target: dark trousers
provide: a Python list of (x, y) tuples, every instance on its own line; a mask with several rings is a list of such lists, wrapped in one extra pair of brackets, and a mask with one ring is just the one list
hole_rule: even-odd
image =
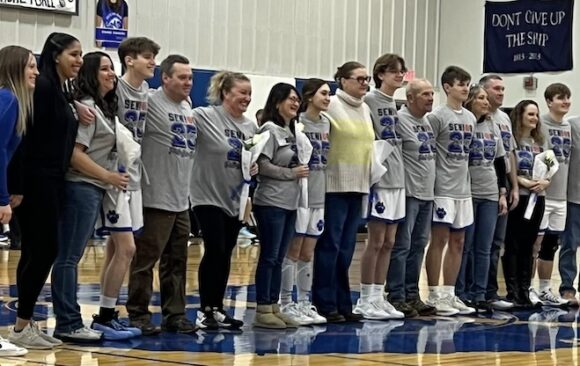
[(362, 195), (357, 193), (327, 193), (325, 204), (325, 230), (315, 247), (313, 287), (312, 292), (314, 304), (321, 313), (329, 313), (335, 311), (345, 314), (352, 312), (352, 303), (349, 282), (349, 269), (355, 249), (357, 231), (361, 216), (361, 205)]
[(64, 193), (64, 179), (56, 177), (36, 177), (27, 177), (24, 184), (24, 196), (20, 210), (19, 216), (22, 233), (21, 254), (17, 269), (18, 307), (18, 317), (25, 319), (31, 319), (37, 299), (47, 279), (57, 254), (59, 241), (59, 220), (61, 215)]
[(241, 227), (241, 223), (236, 216), (229, 216), (221, 207), (205, 205), (194, 207), (195, 215), (198, 218), (203, 237), (204, 245), (204, 253), (199, 266), (199, 291), (200, 295), (201, 309), (206, 310), (208, 308), (223, 308), (223, 298), (225, 293), (230, 272), (231, 261), (231, 257), (233, 249), (237, 243), (237, 237)]
[(522, 195), (518, 205), (514, 210), (509, 212), (505, 243), (505, 250), (503, 258), (503, 265), (508, 297), (511, 300), (520, 298), (526, 294), (531, 282), (531, 272), (533, 260), (533, 248), (538, 232), (541, 220), (543, 216), (545, 205), (545, 201), (544, 197), (538, 197), (534, 211), (530, 220), (525, 220), (524, 215), (529, 199), (528, 195)]
[(185, 294), (187, 255), (187, 246), (190, 229), (189, 215), (188, 210), (180, 212), (173, 212), (151, 208), (143, 208), (144, 225), (142, 234), (135, 238), (136, 246), (136, 252), (131, 264), (128, 291), (128, 298), (126, 306), (131, 320), (141, 320), (150, 319), (151, 314), (148, 309), (152, 294), (153, 270), (155, 263), (160, 260), (159, 269), (161, 304), (164, 323), (176, 316), (184, 316), (186, 303)]

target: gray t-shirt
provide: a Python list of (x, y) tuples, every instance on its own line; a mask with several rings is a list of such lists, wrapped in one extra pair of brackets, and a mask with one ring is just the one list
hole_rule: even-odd
[(170, 99), (161, 88), (152, 92), (149, 97), (149, 105), (147, 119), (147, 125), (142, 142), (142, 159), (148, 174), (150, 184), (143, 184), (143, 207), (155, 208), (173, 212), (181, 212), (189, 209), (189, 192), (194, 153), (196, 148), (197, 128), (194, 122), (193, 115), (190, 105), (184, 100), (178, 103)]
[[(268, 206), (272, 206), (290, 210), (296, 210), (298, 206), (299, 196), (299, 187), (297, 178), (288, 179), (284, 179), (280, 177), (271, 177), (259, 172), (258, 177), (258, 184), (255, 191), (253, 201), (255, 205)], [(295, 138), (289, 129), (278, 126), (271, 122), (265, 124), (259, 129), (259, 133), (270, 130), (271, 136), (263, 151), (260, 159), (268, 159), (271, 164), (286, 169), (290, 169), (298, 165), (298, 160), (296, 154)]]
[(471, 198), (471, 186), (468, 166), (469, 152), (474, 128), (476, 121), (474, 116), (471, 112), (464, 108), (459, 111), (454, 111), (449, 106), (445, 105), (437, 108), (427, 116), (427, 118), (432, 127), (436, 142), (436, 176), (435, 180), (434, 193), (436, 197), (445, 197), (455, 199), (460, 199)]
[(309, 139), (313, 147), (311, 158), (309, 162), (308, 191), (308, 204), (310, 208), (324, 208), (326, 188), (325, 172), (327, 164), (327, 157), (330, 146), (329, 139), (330, 121), (325, 116), (321, 115), (319, 121), (313, 121), (307, 118), (306, 113), (301, 113), (298, 121), (304, 124), (304, 133)]
[(559, 165), (559, 169), (552, 178), (550, 184), (546, 190), (546, 199), (561, 201), (567, 200), (567, 191), (569, 167), (570, 153), (572, 141), (571, 140), (571, 130), (570, 125), (565, 118), (561, 123), (556, 123), (548, 114), (541, 116), (541, 125), (542, 131), (546, 140), (546, 147), (553, 150)]
[(376, 140), (384, 140), (390, 143), (394, 147), (393, 151), (382, 164), (388, 169), (377, 184), (378, 188), (392, 189), (405, 187), (402, 148), (403, 141), (397, 131), (397, 126), (399, 123), (399, 118), (397, 115), (396, 103), (392, 97), (385, 94), (378, 89), (374, 89), (364, 97), (364, 101), (370, 108)]
[(575, 117), (568, 120), (571, 127), (572, 140), (571, 144), (570, 161), (570, 166), (573, 167), (569, 172), (568, 183), (568, 201), (573, 203), (580, 204), (580, 117)]
[(208, 205), (220, 207), (230, 216), (238, 216), (239, 210), (239, 196), (241, 192), (243, 179), (241, 169), (241, 152), (243, 148), (243, 142), (253, 136), (257, 129), (257, 124), (245, 117), (239, 119), (233, 118), (221, 105), (195, 108), (193, 114), (198, 130), (196, 151), (190, 189), (190, 197), (192, 206)]
[[(529, 180), (533, 180), (533, 167), (536, 156), (544, 151), (544, 146), (537, 143), (530, 137), (528, 138), (522, 138), (516, 146), (515, 154), (516, 162), (517, 176), (520, 176)], [(519, 191), (520, 195), (528, 195), (530, 194), (529, 190), (521, 185), (519, 185)], [(545, 196), (545, 191), (542, 191), (539, 195)]]
[(494, 160), (505, 156), (504, 146), (501, 137), (501, 133), (497, 124), (492, 119), (487, 119), (483, 121), (476, 123), (470, 147), (469, 160), (469, 170), (471, 178), (471, 193), (473, 198), (498, 201), (499, 189), (497, 184), (498, 180), (497, 174), (495, 169)]
[(409, 111), (406, 106), (402, 106), (398, 113), (399, 119), (397, 126), (397, 132), (403, 141), (402, 150), (404, 162), (405, 174), (405, 188), (406, 196), (413, 197), (422, 200), (434, 200), (435, 162), (436, 150), (433, 129), (425, 117), (418, 119), (413, 116)]
[[(96, 110), (96, 114), (95, 123), (88, 125), (79, 124), (76, 140), (76, 143), (86, 147), (85, 152), (91, 160), (108, 171), (116, 171), (117, 157), (115, 150), (116, 138), (115, 139), (114, 121), (106, 117), (98, 106), (97, 107), (92, 98), (86, 98), (80, 102)], [(76, 182), (87, 182), (104, 189), (109, 188), (109, 185), (95, 178), (89, 177), (70, 167), (66, 175), (66, 180)]]
[[(118, 117), (120, 122), (131, 131), (136, 142), (141, 143), (144, 132), (148, 106), (147, 102), (149, 90), (148, 82), (144, 81), (139, 89), (136, 89), (124, 80), (119, 78), (116, 92), (118, 99)], [(128, 189), (132, 191), (141, 189), (141, 163), (138, 159), (132, 166), (126, 168), (130, 178)]]
[(499, 109), (491, 114), (491, 118), (497, 125), (500, 131), (504, 149), (505, 153), (506, 174), (509, 174), (511, 171), (511, 166), (510, 153), (515, 150), (516, 145), (515, 138), (513, 137), (511, 120), (507, 114)]

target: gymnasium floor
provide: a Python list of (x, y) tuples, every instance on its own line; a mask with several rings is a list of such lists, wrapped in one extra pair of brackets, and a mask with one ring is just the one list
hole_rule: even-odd
[[(71, 365), (86, 366), (109, 365), (269, 365), (332, 365), (398, 365), (577, 365), (579, 361), (577, 329), (578, 310), (544, 309), (536, 312), (496, 313), (490, 317), (435, 317), (396, 321), (305, 327), (290, 331), (258, 330), (250, 327), (255, 311), (253, 276), (259, 248), (253, 246), (245, 249), (235, 248), (230, 284), (226, 293), (228, 310), (247, 324), (240, 333), (222, 332), (209, 333), (199, 332), (194, 335), (177, 335), (165, 333), (157, 337), (143, 337), (126, 342), (104, 342), (98, 345), (82, 346), (67, 344), (52, 351), (32, 351), (24, 357), (0, 358), (0, 365)], [(104, 251), (102, 245), (88, 247), (81, 262), (79, 273), (80, 279), (79, 297), (86, 325), (90, 324), (91, 315), (98, 310), (99, 291), (98, 278)], [(0, 255), (0, 294), (2, 298), (0, 313), (0, 334), (4, 335), (15, 319), (15, 271), (19, 256), (19, 251), (1, 250)], [(194, 319), (199, 301), (197, 286), (197, 270), (203, 247), (193, 244), (189, 249), (189, 268), (187, 276), (188, 317)], [(54, 323), (50, 301), (50, 287), (46, 286), (35, 312), (37, 319), (48, 319), (39, 323), (52, 331)], [(360, 257), (365, 243), (360, 242), (351, 269), (351, 284), (357, 284), (360, 271)], [(153, 301), (154, 321), (159, 323), (159, 299), (157, 291)], [(427, 297), (423, 273), (421, 287), (423, 298)], [(559, 284), (557, 271), (553, 276), (554, 284)], [(126, 288), (123, 288), (121, 302), (126, 300)], [(358, 298), (358, 293), (353, 292), (353, 298)], [(122, 307), (122, 317), (127, 316)]]

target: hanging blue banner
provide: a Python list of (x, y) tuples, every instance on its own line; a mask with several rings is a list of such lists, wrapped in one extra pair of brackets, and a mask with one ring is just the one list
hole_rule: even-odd
[(518, 0), (509, 2), (486, 1), (485, 8), (484, 53), (484, 72), (511, 73), (522, 73), (571, 70), (573, 66), (572, 39), (574, 0)]

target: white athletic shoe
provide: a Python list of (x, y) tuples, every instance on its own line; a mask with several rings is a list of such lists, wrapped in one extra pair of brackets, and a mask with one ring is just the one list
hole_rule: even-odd
[(7, 357), (22, 356), (27, 354), (28, 350), (24, 348), (18, 346), (12, 343), (5, 339), (0, 336), (0, 357)]
[(539, 299), (543, 306), (554, 306), (558, 307), (568, 305), (568, 300), (563, 299), (558, 295), (554, 294), (551, 289), (547, 289), (549, 290), (543, 291), (539, 294)]
[(531, 303), (535, 306), (539, 305), (537, 304), (542, 304), (542, 302), (540, 299), (538, 292), (532, 287), (530, 287), (529, 290), (529, 298)]
[(29, 324), (19, 332), (15, 332), (14, 328), (12, 327), (9, 332), (8, 339), (11, 342), (19, 346), (29, 349), (38, 349), (43, 350), (48, 349), (52, 349), (55, 345), (43, 339), (38, 328), (36, 328)]
[(392, 318), (387, 312), (382, 309), (378, 302), (364, 302), (359, 298), (356, 305), (355, 309), (353, 311), (354, 314), (358, 314), (363, 316), (363, 318), (371, 320), (384, 320)]
[(322, 324), (327, 323), (327, 322), (326, 318), (320, 315), (317, 311), (316, 307), (313, 305), (308, 301), (298, 302), (298, 306), (301, 312), (308, 317), (312, 319), (312, 324)]
[(292, 320), (300, 325), (306, 325), (313, 324), (313, 319), (303, 313), (301, 308), (297, 304), (292, 302), (281, 307), (280, 312), (287, 316)]
[(55, 333), (54, 335), (55, 337), (65, 341), (84, 343), (89, 342), (95, 342), (101, 340), (102, 336), (102, 332), (97, 330), (92, 329), (85, 326), (70, 332), (64, 333)]
[(47, 334), (43, 332), (42, 331), (39, 326), (38, 323), (31, 319), (30, 322), (31, 327), (36, 330), (41, 337), (41, 338), (50, 343), (54, 346), (59, 346), (63, 344), (63, 342), (62, 341)]
[(491, 301), (491, 305), (494, 309), (501, 310), (505, 310), (510, 309), (514, 307), (514, 304), (511, 302), (504, 300), (500, 299), (496, 299)]
[(456, 296), (451, 297), (451, 304), (454, 308), (458, 310), (460, 315), (467, 315), (475, 313), (477, 311), (473, 308), (468, 306), (463, 303), (463, 301)]
[(437, 315), (444, 316), (451, 316), (459, 314), (459, 310), (453, 306), (452, 296), (445, 296), (443, 297), (431, 297), (425, 302), (429, 305), (435, 307), (437, 311)]
[(240, 231), (239, 232), (238, 238), (247, 239), (255, 239), (257, 236), (249, 231), (247, 227), (242, 227)]
[(380, 308), (384, 311), (389, 315), (389, 319), (403, 319), (405, 316), (403, 312), (399, 311), (389, 302), (385, 299), (380, 299), (380, 298), (375, 301), (375, 302), (378, 306)]

